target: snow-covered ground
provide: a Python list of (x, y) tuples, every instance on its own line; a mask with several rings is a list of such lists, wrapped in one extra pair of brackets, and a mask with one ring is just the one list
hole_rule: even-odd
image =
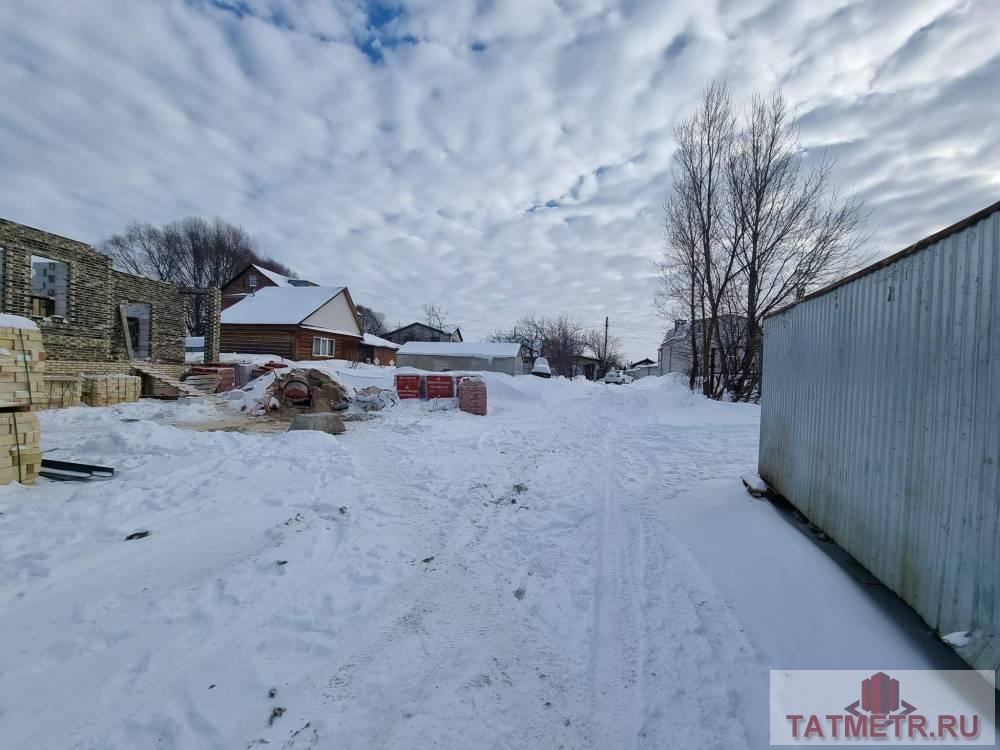
[[(0, 745), (13, 748), (632, 748), (766, 748), (768, 668), (956, 666), (951, 653), (770, 503), (749, 498), (737, 478), (756, 464), (758, 407), (704, 401), (673, 380), (650, 377), (629, 386), (490, 376), (491, 415), (485, 418), (408, 401), (336, 436), (315, 433), (247, 434), (185, 430), (165, 424), (214, 420), (230, 410), (213, 400), (67, 409), (42, 414), (43, 442), (57, 456), (113, 465), (119, 473), (109, 482), (0, 487)], [(385, 374), (357, 372), (355, 387)]]

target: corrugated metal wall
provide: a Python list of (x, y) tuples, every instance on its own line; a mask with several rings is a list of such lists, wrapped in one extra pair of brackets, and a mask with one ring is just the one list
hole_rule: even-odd
[(1000, 407), (1000, 212), (994, 214), (851, 282), (789, 308), (765, 320), (759, 474), (909, 604), (940, 634), (971, 630), (973, 642), (958, 652), (974, 667), (1000, 670)]

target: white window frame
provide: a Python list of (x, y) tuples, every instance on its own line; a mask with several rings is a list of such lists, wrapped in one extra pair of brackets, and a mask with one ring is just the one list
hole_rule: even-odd
[(313, 356), (324, 356), (333, 357), (335, 350), (335, 341), (329, 338), (317, 336), (313, 336)]
[(256, 288), (258, 279), (256, 273), (250, 273), (248, 279), (248, 283), (250, 288)]

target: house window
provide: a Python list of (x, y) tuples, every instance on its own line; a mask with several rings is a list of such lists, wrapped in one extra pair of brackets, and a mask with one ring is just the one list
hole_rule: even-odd
[(257, 288), (257, 274), (250, 273), (248, 281), (250, 288)]
[(313, 337), (313, 356), (334, 356), (334, 342), (332, 339), (320, 337)]
[(66, 263), (39, 256), (31, 256), (31, 305), (32, 315), (38, 317), (60, 316), (66, 319), (68, 310), (69, 284), (69, 267)]

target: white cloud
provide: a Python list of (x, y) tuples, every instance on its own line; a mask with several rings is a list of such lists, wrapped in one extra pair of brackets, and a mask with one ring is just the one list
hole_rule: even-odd
[(67, 3), (60, 0), (7, 0), (0, 8), (0, 68), (6, 104), (0, 114), (0, 213), (6, 217), (94, 242), (134, 220), (162, 222), (193, 213), (240, 222), (258, 236), (266, 250), (318, 281), (351, 285), (356, 297), (405, 322), (425, 300), (442, 300), (467, 330), (500, 327), (524, 311), (573, 313), (592, 326), (610, 314), (635, 358), (653, 353), (662, 323), (653, 316), (651, 262), (659, 252), (662, 202), (669, 188), (672, 121), (692, 107), (709, 79), (724, 75), (740, 93), (783, 86), (803, 114), (803, 137), (811, 149), (827, 148), (840, 159), (837, 176), (847, 190), (859, 192), (875, 211), (877, 248), (887, 253), (995, 200), (1000, 167), (998, 29), (1000, 10), (993, 0), (740, 1), (586, 0), (421, 0), (375, 7), (361, 0), (106, 0), (100, 3)]

